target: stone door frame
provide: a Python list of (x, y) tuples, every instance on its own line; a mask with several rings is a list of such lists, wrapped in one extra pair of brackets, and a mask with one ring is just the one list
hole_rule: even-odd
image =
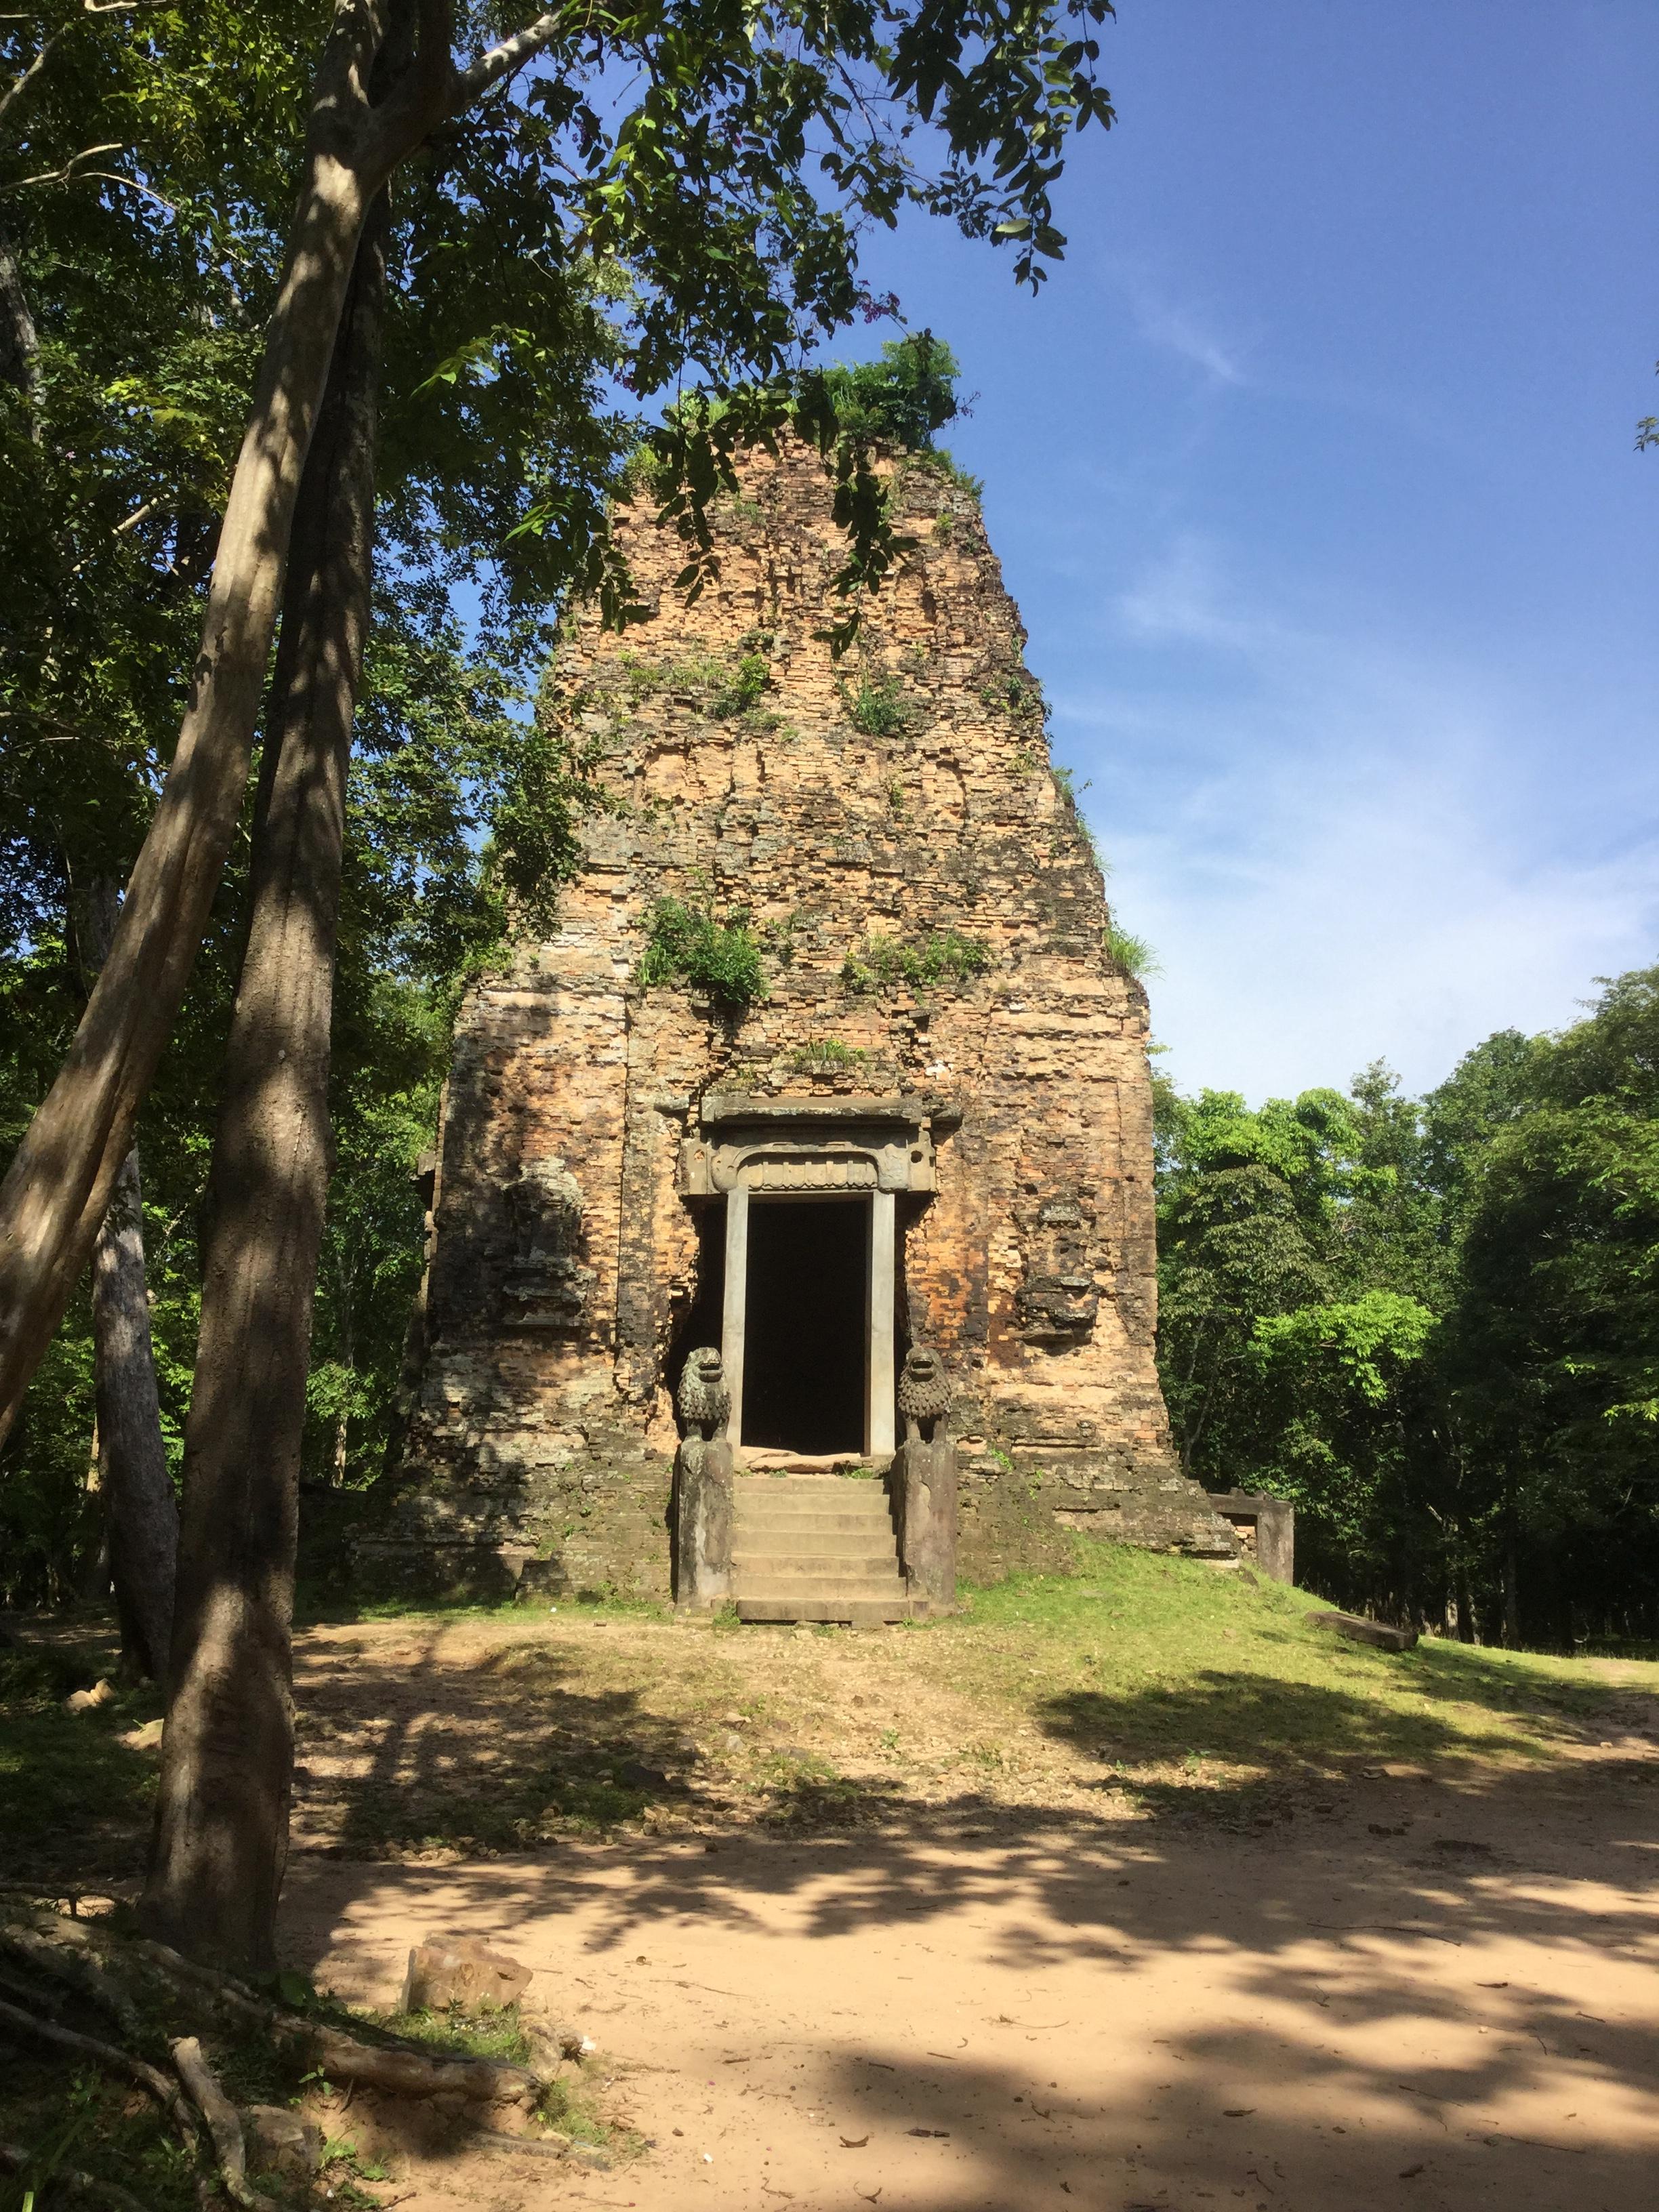
[(724, 1197), (726, 1203), (722, 1361), (732, 1405), (730, 1440), (741, 1448), (750, 1198), (867, 1197), (864, 1456), (890, 1459), (896, 1449), (895, 1343), (896, 1275), (896, 1199), (900, 1192), (931, 1194), (937, 1188), (933, 1127), (939, 1120), (957, 1121), (941, 1102), (907, 1097), (779, 1099), (738, 1093), (708, 1097), (682, 1145), (679, 1187), (683, 1197)]

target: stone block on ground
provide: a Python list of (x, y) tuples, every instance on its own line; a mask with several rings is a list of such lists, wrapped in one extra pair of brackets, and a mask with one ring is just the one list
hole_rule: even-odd
[(325, 2140), (322, 2129), (287, 2107), (256, 2104), (243, 2110), (242, 2116), (248, 2162), (253, 2172), (307, 2177), (318, 2172), (321, 2166)]
[(404, 2011), (444, 2010), (454, 2004), (467, 2011), (503, 2007), (517, 2002), (532, 1979), (532, 1971), (506, 1954), (475, 1939), (445, 1940), (431, 1936), (410, 1950), (402, 2001)]
[(1311, 1626), (1325, 1628), (1357, 1643), (1383, 1650), (1402, 1652), (1414, 1649), (1419, 1640), (1418, 1630), (1395, 1627), (1338, 1611), (1309, 1614), (1308, 1619)]

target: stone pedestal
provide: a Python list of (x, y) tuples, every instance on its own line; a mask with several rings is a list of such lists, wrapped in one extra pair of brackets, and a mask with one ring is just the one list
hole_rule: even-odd
[(683, 1440), (676, 1457), (673, 1482), (674, 1565), (673, 1594), (676, 1605), (685, 1610), (709, 1611), (732, 1596), (733, 1452), (725, 1437), (709, 1439), (694, 1436)]
[(957, 1460), (954, 1441), (941, 1436), (931, 1441), (911, 1440), (898, 1447), (888, 1479), (902, 1568), (910, 1596), (919, 1607), (935, 1613), (955, 1607), (957, 1525)]
[(1235, 1491), (1212, 1495), (1209, 1501), (1214, 1510), (1231, 1525), (1240, 1540), (1243, 1557), (1268, 1578), (1289, 1584), (1294, 1583), (1294, 1507), (1289, 1502), (1267, 1495)]

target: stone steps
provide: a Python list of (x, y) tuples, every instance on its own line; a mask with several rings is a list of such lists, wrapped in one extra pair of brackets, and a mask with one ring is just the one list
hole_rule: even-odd
[(739, 1619), (758, 1621), (823, 1621), (868, 1626), (907, 1619), (911, 1609), (899, 1569), (894, 1532), (884, 1488), (878, 1481), (817, 1474), (740, 1477), (734, 1483), (733, 1587)]
[(857, 1559), (872, 1552), (883, 1560), (894, 1559), (894, 1543), (888, 1522), (862, 1522), (854, 1528), (827, 1528), (815, 1519), (802, 1527), (793, 1524), (786, 1528), (758, 1528), (750, 1522), (742, 1522), (736, 1548), (768, 1559), (792, 1559), (799, 1553), (809, 1553), (822, 1559)]

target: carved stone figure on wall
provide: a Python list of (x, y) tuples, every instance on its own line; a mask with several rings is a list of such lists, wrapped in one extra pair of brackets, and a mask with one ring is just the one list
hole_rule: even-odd
[(509, 1328), (560, 1334), (576, 1334), (585, 1320), (594, 1279), (593, 1271), (581, 1264), (582, 1203), (580, 1188), (562, 1161), (557, 1158), (527, 1164), (518, 1177), (501, 1187), (515, 1248), (501, 1274), (503, 1321)]
[(1091, 1218), (1074, 1196), (1055, 1196), (1042, 1204), (1029, 1242), (1026, 1277), (1017, 1296), (1016, 1310), (1022, 1334), (1028, 1341), (1066, 1342), (1087, 1335), (1093, 1328), (1100, 1303), (1091, 1261)]

